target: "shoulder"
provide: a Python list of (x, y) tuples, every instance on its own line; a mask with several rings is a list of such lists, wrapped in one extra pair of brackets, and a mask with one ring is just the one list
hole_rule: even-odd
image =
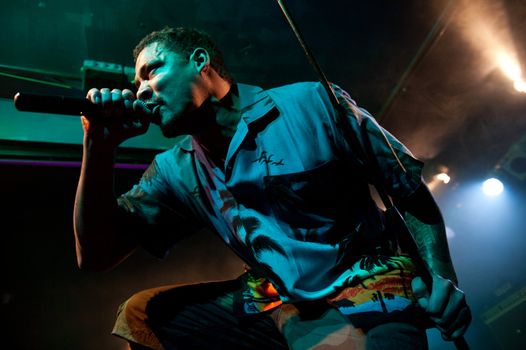
[(324, 92), (322, 84), (318, 82), (299, 82), (272, 88), (265, 91), (272, 96), (282, 97), (301, 97), (318, 95)]
[(311, 111), (316, 113), (331, 111), (332, 107), (330, 100), (322, 84), (318, 82), (299, 82), (265, 90), (276, 104), (280, 110), (284, 111), (288, 109), (299, 110), (303, 112)]
[[(267, 93), (275, 95), (302, 96), (318, 96), (329, 99), (326, 90), (322, 83), (318, 82), (298, 82), (266, 90)], [(333, 90), (337, 96), (343, 96), (350, 99), (349, 93), (343, 89), (338, 85), (334, 83), (330, 83)]]

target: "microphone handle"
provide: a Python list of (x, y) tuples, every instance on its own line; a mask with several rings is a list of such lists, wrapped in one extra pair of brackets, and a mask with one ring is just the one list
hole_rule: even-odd
[(14, 96), (14, 106), (20, 111), (35, 112), (57, 114), (79, 116), (82, 114), (89, 114), (100, 109), (100, 107), (93, 104), (83, 97), (70, 97), (58, 95), (50, 95), (26, 93), (19, 93)]

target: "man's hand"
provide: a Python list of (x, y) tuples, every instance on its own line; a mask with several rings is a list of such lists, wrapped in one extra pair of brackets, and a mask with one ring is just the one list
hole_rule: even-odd
[(416, 277), (412, 282), (413, 292), (418, 301), (419, 305), (429, 314), (431, 320), (442, 333), (442, 337), (446, 340), (454, 340), (462, 336), (467, 329), (471, 321), (471, 312), (466, 302), (464, 293), (455, 286), (453, 282), (434, 274), (433, 278), (431, 295), (421, 277)]
[(96, 115), (87, 115), (82, 117), (82, 123), (86, 137), (96, 142), (102, 142), (112, 147), (116, 147), (124, 141), (132, 137), (145, 133), (148, 129), (152, 113), (141, 101), (136, 100), (133, 91), (126, 89), (122, 90), (116, 89), (111, 90), (107, 88), (99, 89), (93, 88), (88, 91), (86, 98), (92, 103), (101, 107), (101, 111)]

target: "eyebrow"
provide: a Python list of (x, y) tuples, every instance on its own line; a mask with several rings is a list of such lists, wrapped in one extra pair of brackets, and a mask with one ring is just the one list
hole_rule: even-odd
[(139, 77), (143, 77), (145, 73), (146, 70), (150, 68), (150, 67), (160, 63), (162, 61), (161, 59), (156, 57), (157, 58), (152, 58), (151, 60), (144, 63), (139, 69), (139, 73), (138, 75), (136, 74), (135, 76), (134, 83), (137, 88), (138, 88), (140, 84)]

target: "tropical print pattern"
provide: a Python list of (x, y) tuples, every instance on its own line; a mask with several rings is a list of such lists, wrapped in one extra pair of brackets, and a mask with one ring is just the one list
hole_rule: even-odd
[[(363, 270), (363, 275), (372, 276), (363, 279), (356, 278), (350, 285), (331, 295), (326, 298), (328, 303), (335, 306), (345, 315), (368, 312), (380, 312), (387, 313), (402, 310), (416, 302), (411, 287), (411, 281), (415, 276), (416, 271), (411, 259), (405, 256), (392, 256), (378, 255), (376, 256), (365, 256), (352, 267), (356, 270)], [(270, 281), (264, 278), (258, 278), (248, 270), (243, 279), (245, 287), (242, 294), (243, 314), (253, 314), (271, 310), (282, 304), (278, 293)]]

